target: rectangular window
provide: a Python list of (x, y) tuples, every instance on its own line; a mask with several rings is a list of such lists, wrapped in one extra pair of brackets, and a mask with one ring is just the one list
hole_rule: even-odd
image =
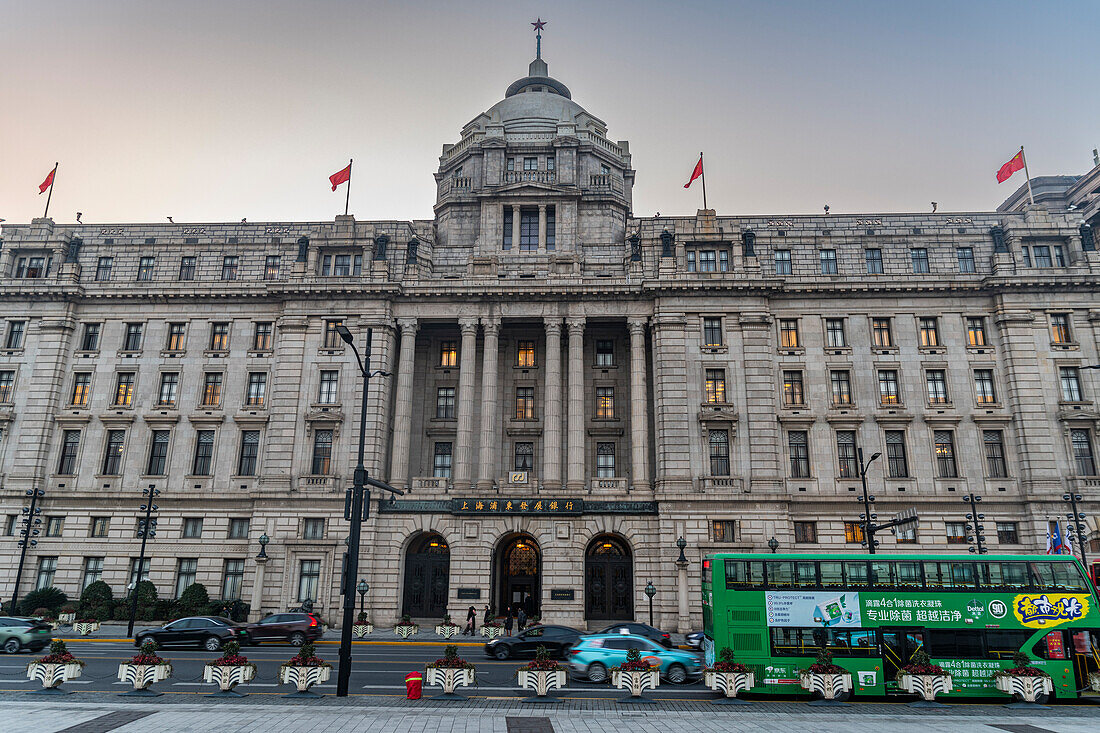
[(699, 272), (717, 272), (716, 250), (701, 250), (698, 252), (699, 268)]
[(58, 474), (65, 475), (75, 475), (81, 435), (81, 430), (64, 430), (63, 432), (61, 453), (58, 468)]
[(810, 521), (794, 521), (794, 540), (796, 544), (812, 544), (817, 543), (816, 522)]
[(127, 323), (123, 347), (123, 351), (135, 352), (140, 350), (142, 346), (143, 323)]
[(856, 435), (854, 431), (837, 431), (838, 470), (840, 478), (853, 478), (859, 476), (859, 469), (856, 458)]
[(229, 524), (228, 539), (247, 539), (249, 534), (250, 520), (246, 518), (231, 518)]
[(238, 269), (238, 256), (224, 256), (221, 277), (222, 281), (231, 281), (237, 279)]
[(609, 339), (598, 339), (596, 342), (596, 367), (611, 367), (615, 365), (614, 354), (614, 341)]
[(25, 321), (9, 321), (8, 326), (5, 344), (5, 348), (13, 350), (23, 348), (23, 339), (25, 331)]
[(324, 329), (323, 346), (324, 349), (342, 349), (344, 344), (342, 339), (339, 334), (338, 327), (343, 325), (343, 319), (336, 320), (326, 320)]
[(211, 325), (211, 335), (210, 339), (209, 350), (214, 351), (223, 351), (228, 350), (229, 344), (229, 337), (230, 327), (228, 322), (218, 322)]
[(53, 586), (57, 562), (57, 557), (40, 557), (39, 560), (38, 570), (35, 588), (39, 590)]
[(788, 444), (790, 456), (790, 472), (792, 478), (806, 478), (810, 477), (808, 449), (808, 433), (804, 431), (790, 431), (788, 435)]
[(184, 590), (195, 583), (197, 571), (197, 559), (193, 558), (183, 558), (178, 561), (177, 575), (174, 598), (179, 599), (182, 595)]
[(847, 347), (844, 324), (844, 320), (839, 318), (825, 318), (826, 343), (830, 347)]
[(515, 171), (515, 158), (509, 157), (506, 162), (506, 167), (507, 171)]
[(556, 206), (548, 206), (546, 217), (546, 250), (551, 251), (556, 249)]
[(241, 559), (227, 559), (225, 561), (222, 594), (221, 596), (223, 600), (239, 600), (241, 596), (244, 574), (245, 561)]
[(531, 171), (538, 170), (537, 158), (533, 157), (525, 157), (523, 160), (523, 170), (527, 171)]
[(261, 407), (265, 406), (266, 392), (267, 374), (263, 372), (253, 372), (248, 374), (248, 383), (246, 399), (246, 406)]
[(704, 345), (714, 347), (723, 345), (722, 330), (722, 323), (721, 318), (713, 317), (703, 317), (703, 327)]
[(878, 370), (878, 378), (880, 394), (880, 404), (886, 406), (896, 405), (900, 404), (900, 397), (898, 379), (898, 374), (896, 370)]
[(952, 430), (936, 430), (934, 434), (934, 450), (936, 458), (936, 469), (938, 478), (954, 478), (958, 477), (955, 455), (955, 449)]
[(137, 278), (138, 281), (149, 281), (153, 279), (154, 257), (140, 257)]
[(912, 269), (914, 273), (930, 273), (928, 252), (926, 248), (913, 248), (909, 251), (911, 252)]
[(850, 379), (850, 372), (846, 370), (830, 370), (830, 377), (832, 404), (835, 406), (846, 406), (852, 404)]
[(255, 322), (254, 328), (253, 350), (260, 351), (264, 351), (271, 350), (273, 338), (273, 322)]
[(514, 445), (514, 454), (513, 471), (529, 472), (533, 470), (533, 448), (534, 444), (531, 442), (516, 442)]
[(596, 402), (595, 417), (599, 419), (614, 419), (614, 387), (595, 387)]
[(221, 395), (223, 376), (221, 372), (209, 372), (204, 374), (204, 385), (202, 403), (203, 406), (219, 406), (221, 401)]
[(452, 464), (452, 443), (448, 442), (437, 442), (434, 444), (433, 465), (433, 477), (451, 478)]
[(182, 351), (185, 347), (185, 343), (186, 323), (168, 323), (168, 332), (165, 350), (172, 351)]
[(522, 251), (534, 251), (538, 249), (539, 237), (539, 217), (537, 209), (527, 208), (520, 208), (520, 236), (519, 249)]
[(798, 321), (794, 319), (782, 319), (779, 321), (780, 333), (780, 346), (784, 348), (798, 348), (800, 345), (798, 326)]
[(325, 520), (321, 518), (308, 518), (304, 520), (302, 536), (305, 539), (319, 540), (324, 538), (324, 534)]
[(615, 458), (616, 460), (615, 444), (611, 442), (601, 442), (597, 444), (596, 459), (596, 478), (612, 478), (616, 476)]
[(99, 257), (97, 263), (97, 267), (95, 277), (95, 281), (109, 281), (111, 278), (111, 274), (113, 266), (113, 257)]
[(967, 544), (967, 526), (965, 522), (945, 522), (946, 540), (948, 544)]
[(686, 263), (688, 272), (697, 272), (696, 255), (695, 250), (690, 250), (690, 249), (685, 252)]
[(958, 269), (960, 273), (968, 274), (972, 274), (976, 272), (976, 268), (973, 249), (969, 247), (959, 247), (957, 250)]
[(1003, 434), (1001, 430), (983, 430), (982, 434), (986, 460), (987, 474), (988, 478), (1007, 478), (1007, 470)]
[(1054, 265), (1057, 267), (1066, 267), (1066, 260), (1064, 254), (1064, 248), (1059, 245), (1055, 245), (1052, 247), (1054, 258)]
[(202, 535), (203, 522), (203, 518), (185, 518), (183, 521), (182, 537), (188, 539), (201, 539)]
[(178, 277), (179, 281), (194, 281), (196, 272), (196, 256), (185, 256), (181, 258)]
[(999, 544), (1019, 544), (1019, 538), (1017, 524), (1016, 522), (1006, 522), (998, 521), (996, 524), (997, 535)]
[(0, 373), (0, 404), (9, 404), (12, 402), (14, 393), (14, 378), (15, 374), (14, 370), (2, 370)]
[(1034, 257), (1035, 267), (1048, 268), (1053, 266), (1051, 255), (1050, 247), (1045, 245), (1034, 245), (1032, 248)]
[(1090, 432), (1088, 429), (1071, 429), (1071, 437), (1076, 473), (1081, 476), (1096, 476), (1095, 464)]
[(102, 465), (102, 474), (108, 476), (119, 475), (121, 470), (121, 462), (124, 445), (125, 434), (125, 430), (108, 430), (105, 448), (104, 457)]
[(338, 397), (338, 382), (339, 372), (336, 370), (321, 370), (320, 376), (318, 402), (321, 404), (336, 404)]
[(1073, 402), (1078, 402), (1082, 401), (1082, 392), (1079, 371), (1078, 367), (1060, 367), (1059, 371), (1062, 396), (1062, 401)]
[(278, 280), (280, 269), (280, 255), (269, 255), (265, 257), (264, 280)]
[(99, 347), (99, 340), (101, 329), (101, 324), (95, 323), (84, 324), (80, 350), (85, 351), (96, 351)]
[(504, 207), (503, 220), (503, 230), (502, 249), (509, 250), (513, 247), (513, 208), (510, 204)]
[(1072, 343), (1068, 313), (1050, 313), (1051, 335), (1051, 339), (1054, 344), (1065, 344)]
[(108, 536), (109, 522), (109, 517), (92, 517), (91, 522), (89, 536), (95, 538), (104, 538)]
[(548, 156), (546, 159), (546, 170), (551, 171), (555, 170), (555, 156)]
[(862, 523), (853, 521), (844, 521), (845, 542), (851, 544), (861, 544), (864, 540), (864, 535)]
[(803, 373), (797, 370), (785, 370), (783, 373), (783, 402), (785, 406), (804, 406)]
[(729, 448), (729, 434), (727, 430), (709, 430), (708, 438), (710, 471), (711, 476), (730, 476)]
[(45, 537), (59, 537), (62, 535), (63, 527), (63, 518), (58, 516), (51, 516), (46, 518), (46, 522)]
[(177, 397), (179, 378), (179, 373), (171, 372), (166, 372), (161, 374), (161, 378), (158, 401), (158, 405), (163, 406), (175, 406), (177, 401)]
[(133, 400), (135, 373), (131, 372), (121, 372), (117, 374), (116, 383), (116, 388), (114, 406), (126, 407), (131, 406)]
[(252, 476), (256, 475), (260, 434), (258, 430), (245, 430), (241, 432), (241, 441), (237, 472), (238, 476)]
[(149, 581), (149, 577), (151, 566), (151, 559), (147, 557), (142, 561), (138, 558), (132, 558), (128, 584), (134, 584), (140, 581)]
[(146, 474), (152, 476), (162, 476), (166, 474), (167, 470), (167, 459), (170, 442), (170, 430), (153, 430), (152, 437), (146, 470)]
[(455, 419), (455, 387), (451, 386), (447, 387), (437, 387), (436, 414), (436, 419), (451, 420)]
[(985, 317), (966, 317), (967, 335), (967, 342), (970, 347), (986, 346), (988, 342), (987, 338), (985, 321)]
[(917, 534), (918, 522), (913, 521), (899, 526), (894, 529), (895, 539), (898, 544), (917, 544)]
[(211, 474), (214, 448), (215, 431), (211, 430), (197, 430), (196, 446), (192, 470), (192, 475), (199, 476), (207, 476)]
[(103, 561), (104, 557), (86, 557), (84, 560), (84, 567), (81, 587), (82, 591), (92, 584), (102, 579)]
[(719, 543), (733, 543), (737, 541), (737, 525), (736, 520), (713, 520), (712, 527), (713, 541)]
[(833, 275), (838, 273), (836, 250), (832, 249), (822, 249), (820, 252), (820, 258), (821, 274)]
[(1029, 247), (1027, 246), (1022, 246), (1021, 250), (1025, 267), (1030, 268), (1032, 265)]
[(331, 471), (331, 462), (333, 438), (333, 430), (316, 430), (314, 437), (312, 460), (312, 474), (317, 475), (328, 475)]
[(76, 372), (73, 378), (73, 387), (71, 395), (70, 404), (75, 407), (87, 407), (89, 401), (91, 376), (91, 372)]
[(515, 416), (515, 420), (530, 420), (534, 419), (534, 387), (516, 387), (516, 393)]
[(775, 270), (777, 276), (792, 275), (792, 262), (790, 250), (776, 250), (774, 254)]
[(722, 369), (705, 369), (705, 384), (706, 402), (714, 404), (724, 404), (726, 401), (726, 388), (725, 371)]
[(893, 431), (885, 431), (886, 454), (888, 473), (889, 478), (905, 478), (909, 477), (904, 431)]
[(935, 370), (927, 370), (926, 375), (927, 394), (929, 404), (946, 404), (948, 401), (948, 395), (945, 371), (943, 370), (933, 369)]
[(439, 365), (442, 367), (453, 367), (457, 366), (457, 341), (442, 341), (440, 347), (440, 360)]
[(866, 270), (868, 274), (884, 274), (883, 265), (882, 250), (877, 248), (865, 249), (865, 256)]
[(938, 319), (934, 317), (922, 317), (918, 319), (919, 326), (920, 346), (925, 347), (935, 347), (939, 346), (938, 331)]
[(519, 340), (517, 346), (517, 358), (516, 365), (520, 367), (535, 367), (535, 342), (532, 340)]
[(872, 346), (880, 348), (888, 348), (893, 346), (891, 326), (890, 318), (872, 318)]
[(729, 272), (729, 251), (725, 249), (720, 250), (718, 250), (719, 260), (719, 272)]
[(300, 563), (300, 571), (298, 593), (297, 601), (316, 601), (320, 574), (320, 560), (302, 560)]
[(332, 275), (336, 277), (348, 277), (351, 272), (351, 254), (338, 254), (333, 257)]
[(977, 403), (982, 404), (993, 404), (997, 402), (993, 374), (992, 369), (975, 369), (974, 374), (975, 391)]

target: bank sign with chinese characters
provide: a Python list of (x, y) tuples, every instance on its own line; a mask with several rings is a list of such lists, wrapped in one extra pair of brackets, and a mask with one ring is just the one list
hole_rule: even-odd
[(583, 500), (569, 498), (520, 497), (516, 498), (482, 498), (452, 499), (451, 514), (495, 515), (502, 514), (568, 515), (583, 513)]

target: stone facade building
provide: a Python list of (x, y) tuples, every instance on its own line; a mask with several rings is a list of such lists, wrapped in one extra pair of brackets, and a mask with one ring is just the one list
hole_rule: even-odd
[[(370, 380), (366, 423), (367, 469), (407, 492), (393, 500), (375, 493), (362, 541), (362, 573), (375, 623), (525, 601), (548, 620), (581, 626), (647, 614), (643, 586), (653, 581), (657, 624), (682, 630), (699, 626), (698, 560), (713, 551), (814, 550), (861, 551), (859, 455), (883, 454), (866, 472), (880, 519), (916, 507), (917, 525), (879, 536), (881, 551), (966, 552), (965, 495), (983, 496), (986, 545), (996, 552), (1043, 552), (1049, 520), (1064, 516), (1062, 493), (1075, 490), (1096, 507), (1100, 381), (1084, 367), (1098, 363), (1100, 252), (1078, 217), (1039, 206), (987, 213), (734, 216), (701, 209), (695, 217), (637, 218), (631, 212), (631, 153), (536, 60), (499, 103), (473, 119), (439, 158), (437, 202), (432, 220), (272, 223), (68, 225), (41, 219), (0, 229), (0, 520), (0, 589), (10, 598), (19, 554), (20, 514), (31, 490), (41, 490), (39, 535), (27, 554), (20, 591), (53, 584), (72, 596), (100, 577), (120, 595), (136, 576), (142, 489), (160, 490), (147, 574), (165, 597), (198, 580), (217, 598), (242, 598), (256, 615), (312, 601), (331, 618), (337, 615), (345, 497), (355, 460), (362, 381), (335, 327), (345, 323), (361, 349), (370, 330), (372, 367), (390, 374)], [(1093, 552), (1100, 533), (1090, 519)]]

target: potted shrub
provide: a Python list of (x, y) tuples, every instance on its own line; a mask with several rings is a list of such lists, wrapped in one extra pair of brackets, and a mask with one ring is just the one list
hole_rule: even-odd
[(496, 619), (494, 619), (482, 625), (481, 630), (481, 634), (488, 639), (492, 639), (503, 635), (504, 630), (504, 626), (502, 622)]
[(121, 694), (129, 696), (158, 696), (162, 694), (149, 688), (152, 684), (166, 679), (172, 675), (172, 667), (170, 663), (157, 655), (157, 643), (152, 640), (146, 640), (141, 646), (139, 654), (135, 655), (129, 662), (120, 663), (118, 670), (118, 679), (123, 682), (131, 682), (134, 690)]
[(941, 706), (934, 701), (937, 694), (950, 692), (953, 688), (952, 676), (946, 672), (939, 665), (933, 664), (927, 653), (921, 648), (913, 654), (908, 664), (898, 670), (896, 678), (900, 688), (906, 692), (919, 695), (921, 700), (910, 705), (924, 707)]
[(711, 702), (721, 704), (751, 704), (747, 701), (737, 698), (738, 692), (751, 690), (755, 685), (755, 674), (746, 666), (734, 660), (733, 650), (727, 647), (722, 649), (719, 655), (720, 659), (711, 667), (704, 669), (704, 683), (707, 688), (724, 693), (724, 697)]
[(1047, 697), (1053, 692), (1053, 683), (1050, 675), (1037, 667), (1031, 666), (1029, 657), (1023, 651), (1017, 651), (1013, 656), (1013, 667), (997, 671), (992, 675), (997, 689), (1018, 699), (1013, 705), (1035, 705), (1046, 701)]
[(660, 668), (642, 659), (637, 648), (628, 650), (626, 660), (620, 666), (610, 668), (612, 686), (618, 689), (627, 689), (630, 693), (628, 698), (620, 698), (620, 701), (653, 701), (641, 696), (644, 689), (656, 689), (660, 682)]
[(403, 639), (405, 639), (414, 634), (418, 634), (419, 626), (411, 621), (411, 618), (407, 613), (401, 617), (400, 622), (394, 626), (395, 633)]
[(27, 669), (28, 680), (42, 680), (42, 689), (33, 692), (40, 694), (67, 694), (67, 690), (61, 690), (59, 686), (64, 682), (81, 676), (82, 669), (85, 663), (77, 659), (67, 650), (65, 642), (59, 638), (51, 641), (49, 654), (28, 664)]
[(62, 605), (58, 616), (58, 620), (61, 624), (70, 625), (76, 620), (76, 614), (77, 606), (70, 602)]
[(848, 671), (832, 662), (832, 654), (822, 647), (813, 665), (800, 672), (800, 686), (812, 693), (819, 693), (823, 699), (813, 701), (809, 704), (828, 705), (842, 705), (841, 699), (847, 696), (852, 690), (852, 676)]
[(86, 618), (82, 619), (79, 619), (73, 622), (73, 631), (79, 635), (86, 636), (99, 630), (100, 628), (100, 621), (94, 618)]
[(456, 635), (461, 632), (461, 627), (454, 623), (450, 614), (444, 616), (442, 623), (435, 627), (436, 634), (446, 639)]
[(353, 635), (357, 638), (361, 638), (364, 636), (373, 632), (373, 625), (368, 622), (366, 613), (361, 611), (357, 615), (356, 621), (352, 627)]
[(547, 696), (550, 690), (563, 688), (566, 683), (566, 672), (564, 667), (555, 660), (551, 658), (545, 646), (539, 645), (536, 650), (536, 657), (524, 667), (519, 669), (517, 675), (520, 688), (533, 690), (536, 696), (524, 698), (524, 702), (559, 702), (558, 698)]
[(315, 697), (320, 696), (309, 688), (313, 686), (327, 681), (331, 674), (331, 665), (316, 656), (314, 644), (307, 642), (300, 647), (298, 653), (279, 668), (279, 681), (284, 684), (293, 684), (297, 687), (296, 691), (287, 695), (289, 697)]
[(455, 693), (455, 689), (460, 686), (465, 687), (475, 683), (475, 665), (459, 657), (456, 645), (445, 646), (444, 657), (426, 665), (426, 685), (437, 685), (443, 687), (443, 693), (432, 699), (457, 700), (467, 699), (466, 697)]
[(218, 684), (220, 689), (212, 696), (233, 697), (241, 697), (245, 695), (233, 689), (238, 684), (250, 681), (255, 677), (256, 665), (240, 654), (240, 644), (235, 641), (229, 641), (225, 645), (221, 656), (204, 666), (204, 674), (203, 678), (205, 682)]

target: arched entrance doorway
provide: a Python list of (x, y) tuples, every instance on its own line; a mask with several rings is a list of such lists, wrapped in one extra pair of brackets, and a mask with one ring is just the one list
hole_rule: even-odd
[(541, 555), (538, 547), (531, 535), (521, 534), (506, 538), (499, 546), (495, 562), (497, 570), (497, 610), (502, 614), (507, 606), (512, 606), (513, 610), (522, 605), (528, 615), (539, 615), (541, 592)]
[(404, 573), (402, 613), (417, 618), (439, 618), (445, 614), (449, 587), (449, 548), (442, 536), (436, 533), (425, 533), (413, 539), (406, 551)]
[(595, 537), (587, 548), (585, 562), (585, 598), (586, 618), (592, 620), (633, 620), (633, 587), (632, 556), (629, 548), (623, 540), (610, 534)]

